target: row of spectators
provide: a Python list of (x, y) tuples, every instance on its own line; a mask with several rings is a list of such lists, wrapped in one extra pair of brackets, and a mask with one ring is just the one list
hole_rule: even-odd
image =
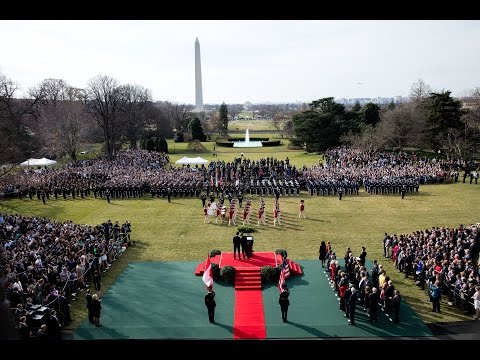
[(365, 264), (367, 254), (365, 246), (358, 257), (354, 256), (350, 248), (347, 248), (344, 258), (343, 266), (328, 242), (326, 259), (327, 265), (326, 271), (329, 275), (331, 285), (339, 298), (339, 306), (340, 310), (345, 312), (345, 316), (349, 319), (349, 325), (355, 325), (355, 315), (358, 304), (364, 310), (370, 322), (378, 322), (378, 309), (381, 306), (387, 318), (391, 316), (394, 323), (400, 322), (399, 314), (401, 297), (399, 290), (395, 289), (393, 282), (387, 274), (383, 266), (374, 261), (372, 269), (368, 271)]
[[(398, 193), (403, 186), (406, 192), (418, 192), (418, 184), (443, 182), (452, 177), (459, 166), (458, 161), (422, 158), (403, 152), (366, 151), (349, 147), (341, 147), (327, 150), (325, 154), (325, 163), (312, 166), (298, 168), (290, 163), (289, 158), (283, 159), (268, 157), (257, 160), (248, 159), (243, 156), (230, 162), (222, 161), (212, 161), (209, 165), (172, 167), (167, 154), (142, 150), (122, 150), (111, 160), (101, 157), (95, 159), (78, 161), (59, 169), (27, 169), (4, 181), (0, 186), (9, 191), (13, 189), (18, 194), (45, 200), (51, 196), (67, 198), (90, 196), (119, 198), (142, 197), (145, 192), (150, 192), (152, 196), (199, 196), (202, 191), (214, 191), (233, 194), (244, 193), (267, 195), (278, 193), (285, 194), (298, 194), (300, 188), (309, 190), (311, 194), (322, 195), (336, 194), (339, 190), (345, 194), (357, 194), (359, 186), (364, 186), (367, 191), (372, 194)], [(478, 174), (472, 169), (471, 174)]]
[(101, 272), (105, 272), (128, 245), (132, 225), (128, 221), (121, 225), (117, 222), (113, 223), (109, 220), (101, 225), (93, 226), (75, 224), (71, 221), (59, 222), (43, 218), (14, 215), (0, 214), (0, 300), (5, 308), (9, 308), (14, 311), (15, 326), (19, 327), (23, 315), (29, 328), (39, 328), (45, 323), (51, 336), (59, 335), (57, 327), (48, 325), (42, 315), (50, 319), (54, 310), (60, 327), (71, 321), (69, 309), (69, 303), (76, 298), (77, 293), (88, 287), (88, 281), (99, 282)]
[(416, 285), (423, 290), (427, 287), (430, 300), (433, 304), (432, 311), (440, 311), (440, 299), (443, 294), (448, 300), (449, 305), (455, 305), (461, 308), (465, 314), (471, 315), (475, 313), (475, 295), (480, 288), (476, 288), (480, 283), (480, 270), (478, 266), (480, 247), (480, 223), (469, 226), (461, 226), (455, 228), (443, 227), (434, 227), (430, 229), (415, 231), (409, 234), (391, 235), (385, 234), (383, 241), (384, 249), (384, 256), (393, 260), (397, 269), (405, 274), (405, 278), (412, 277)]

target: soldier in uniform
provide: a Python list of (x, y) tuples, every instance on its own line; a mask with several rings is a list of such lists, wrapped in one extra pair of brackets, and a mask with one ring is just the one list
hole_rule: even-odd
[(281, 309), (281, 313), (283, 322), (287, 322), (287, 320), (288, 308), (290, 304), (289, 299), (290, 292), (286, 284), (284, 284), (282, 288), (282, 291), (279, 296), (279, 304)]
[(205, 305), (207, 309), (209, 320), (212, 323), (214, 323), (214, 314), (216, 305), (215, 298), (215, 292), (214, 292), (212, 287), (211, 286), (207, 288), (207, 293), (205, 296)]

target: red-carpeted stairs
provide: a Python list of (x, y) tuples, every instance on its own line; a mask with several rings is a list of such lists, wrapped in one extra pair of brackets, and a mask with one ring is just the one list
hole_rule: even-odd
[(235, 272), (235, 290), (261, 290), (261, 276), (259, 268), (237, 268)]
[(261, 277), (259, 268), (237, 268), (235, 275), (235, 303), (234, 326), (234, 339), (266, 339), (266, 333), (261, 285)]

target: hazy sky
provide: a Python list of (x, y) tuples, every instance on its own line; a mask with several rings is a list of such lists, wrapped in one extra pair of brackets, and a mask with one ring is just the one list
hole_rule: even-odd
[(59, 78), (76, 87), (86, 88), (88, 80), (97, 75), (108, 75), (122, 83), (136, 83), (151, 90), (154, 100), (165, 100), (191, 104), (195, 103), (194, 44), (196, 36), (200, 40), (203, 82), (204, 103), (284, 102), (309, 101), (328, 96), (338, 98), (407, 96), (413, 82), (421, 78), (435, 90), (451, 90), (454, 96), (464, 95), (466, 91), (480, 85), (480, 21), (397, 21), (335, 21), (257, 21), (82, 21), (67, 21), (0, 21), (1, 54), (0, 59), (0, 73), (19, 83), (24, 90), (47, 78)]

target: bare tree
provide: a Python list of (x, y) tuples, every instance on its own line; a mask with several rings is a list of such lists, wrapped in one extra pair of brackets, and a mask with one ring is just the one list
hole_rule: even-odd
[(139, 136), (139, 132), (144, 128), (147, 122), (147, 105), (151, 100), (151, 91), (139, 85), (128, 84), (121, 86), (120, 91), (122, 99), (121, 115), (122, 115), (124, 127), (128, 139), (130, 143), (130, 149), (137, 149), (137, 141)]
[(42, 100), (40, 109), (39, 124), (40, 128), (50, 130), (38, 132), (38, 136), (42, 143), (42, 153), (46, 153), (50, 157), (55, 157), (69, 155), (72, 159), (76, 158), (81, 139), (85, 133), (87, 124), (85, 120), (83, 98), (85, 92), (81, 89), (73, 88), (61, 79), (45, 79), (35, 87), (31, 88), (29, 92), (32, 97), (42, 93)]
[(177, 133), (182, 133), (187, 131), (188, 126), (189, 122), (193, 116), (192, 115), (191, 111), (193, 108), (193, 106), (182, 104), (168, 102), (164, 102), (160, 104), (160, 108), (162, 112), (164, 117), (168, 119), (172, 130), (175, 129)]
[(58, 103), (56, 108), (57, 118), (55, 129), (58, 140), (58, 145), (62, 153), (68, 154), (71, 159), (75, 160), (78, 154), (79, 148), (87, 129), (88, 125), (85, 120), (85, 104), (79, 101), (64, 101)]
[(400, 148), (408, 146), (422, 146), (426, 144), (424, 137), (425, 123), (422, 110), (414, 103), (407, 103), (405, 104), (401, 104), (393, 109), (385, 111), (381, 113), (381, 119), (377, 126), (379, 131), (386, 136), (386, 145)]
[(107, 157), (111, 159), (115, 151), (115, 145), (120, 130), (119, 126), (121, 102), (122, 99), (119, 85), (117, 81), (111, 77), (100, 75), (90, 80), (87, 87), (85, 97), (86, 110), (92, 118), (96, 120), (98, 124), (102, 129), (104, 134), (105, 148)]
[(236, 116), (243, 111), (243, 104), (228, 104), (228, 109), (229, 115), (232, 119), (232, 121), (235, 117)]
[(210, 114), (210, 118), (207, 129), (208, 133), (217, 133), (218, 136), (221, 136), (223, 129), (223, 124), (220, 118), (220, 116), (219, 111), (215, 111)]
[(410, 90), (410, 97), (413, 101), (418, 103), (423, 101), (424, 100), (429, 97), (432, 92), (432, 90), (430, 86), (423, 81), (423, 79), (419, 79), (413, 83)]
[(293, 113), (289, 111), (283, 111), (277, 110), (271, 115), (272, 117), (272, 123), (275, 128), (281, 137), (282, 138), (291, 130), (288, 125), (290, 121), (291, 123)]
[(17, 163), (24, 160), (38, 149), (37, 134), (37, 119), (39, 115), (39, 106), (43, 95), (41, 94), (32, 98), (24, 99), (19, 99), (15, 98), (15, 94), (20, 88), (18, 84), (10, 79), (6, 78), (3, 74), (0, 74), (0, 156), (0, 164), (8, 166), (0, 175), (2, 176), (9, 172)]
[(387, 138), (383, 132), (379, 131), (378, 127), (374, 127), (370, 125), (366, 125), (364, 129), (361, 133), (354, 133), (351, 131), (347, 134), (341, 136), (340, 140), (342, 143), (346, 143), (364, 150), (377, 150), (383, 148), (386, 144)]

